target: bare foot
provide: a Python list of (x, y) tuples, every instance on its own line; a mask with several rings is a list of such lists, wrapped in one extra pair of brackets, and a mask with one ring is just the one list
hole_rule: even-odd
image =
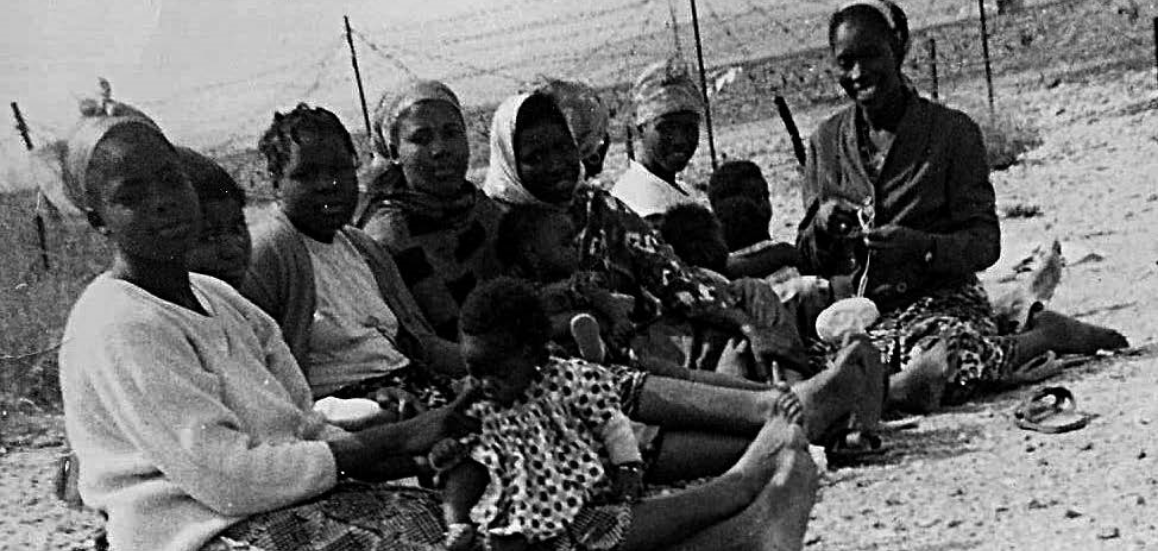
[(725, 474), (739, 475), (743, 479), (760, 487), (753, 487), (757, 491), (771, 478), (777, 469), (778, 457), (785, 450), (800, 450), (807, 451), (807, 442), (801, 428), (780, 416), (774, 416), (767, 421), (742, 456)]
[(815, 464), (806, 450), (793, 450), (793, 453), (781, 453), (777, 474), (760, 497), (763, 506), (773, 508), (768, 517), (771, 521), (763, 526), (764, 549), (772, 550), (797, 551), (803, 548), (807, 526), (819, 486), (819, 478)]
[(903, 411), (918, 413), (930, 413), (940, 408), (946, 385), (954, 373), (948, 357), (947, 348), (945, 342), (940, 342), (911, 359), (908, 365), (900, 372), (891, 376), (888, 391), (889, 405)]
[(1129, 343), (1122, 334), (1112, 329), (1085, 323), (1053, 311), (1046, 310), (1038, 313), (1031, 320), (1032, 328), (1043, 332), (1049, 340), (1051, 349), (1059, 353), (1093, 354), (1099, 350), (1114, 350), (1128, 347)]
[(847, 341), (835, 360), (835, 369), (849, 369), (854, 375), (857, 387), (858, 400), (853, 408), (850, 426), (866, 430), (874, 430), (880, 420), (885, 399), (885, 367), (882, 361), (880, 351), (866, 338)]
[(819, 484), (819, 477), (815, 464), (807, 451), (793, 448), (782, 450), (774, 460), (776, 473), (751, 505), (734, 519), (739, 520), (752, 537), (744, 548), (777, 551), (800, 551), (804, 546), (804, 540), (811, 511), (814, 505)]

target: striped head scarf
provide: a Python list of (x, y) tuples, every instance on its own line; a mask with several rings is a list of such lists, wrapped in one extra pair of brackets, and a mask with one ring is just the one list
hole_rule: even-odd
[(372, 123), (372, 140), (375, 153), (383, 159), (389, 159), (390, 132), (402, 114), (416, 104), (425, 101), (442, 101), (451, 105), (462, 115), (461, 105), (455, 93), (444, 83), (434, 80), (412, 80), (383, 95), (375, 111)]
[(703, 99), (692, 78), (686, 65), (677, 58), (670, 58), (651, 65), (645, 69), (637, 79), (632, 88), (632, 99), (635, 111), (635, 123), (641, 126), (661, 116), (678, 112), (689, 111), (703, 117), (705, 109)]
[(610, 114), (593, 87), (580, 82), (549, 79), (537, 87), (538, 91), (553, 99), (565, 116), (579, 150), (580, 158), (587, 158), (597, 153), (607, 134), (610, 121)]

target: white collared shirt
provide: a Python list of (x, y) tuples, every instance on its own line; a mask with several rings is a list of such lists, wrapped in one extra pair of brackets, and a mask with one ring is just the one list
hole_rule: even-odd
[(631, 160), (628, 168), (618, 179), (611, 189), (611, 194), (623, 202), (640, 216), (645, 218), (654, 215), (662, 215), (673, 206), (689, 203), (695, 203), (695, 192), (677, 176), (675, 186), (659, 178), (637, 161)]

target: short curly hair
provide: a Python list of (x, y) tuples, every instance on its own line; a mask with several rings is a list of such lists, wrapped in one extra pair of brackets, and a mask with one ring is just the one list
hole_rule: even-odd
[(274, 186), (281, 179), (285, 167), (289, 161), (291, 143), (300, 142), (299, 133), (306, 130), (317, 132), (329, 131), (339, 134), (352, 157), (357, 155), (352, 139), (348, 131), (335, 114), (323, 107), (311, 107), (304, 102), (298, 104), (293, 110), (287, 113), (275, 112), (270, 126), (259, 140), (258, 149), (266, 158), (268, 171), (274, 181)]
[(513, 344), (526, 344), (536, 351), (545, 349), (549, 340), (549, 322), (537, 291), (531, 284), (521, 278), (499, 277), (479, 285), (467, 298), (462, 306), (459, 321), (461, 334), (477, 337), (499, 336), (509, 340)]
[(715, 213), (722, 226), (725, 239), (730, 251), (736, 251), (770, 239), (769, 228), (771, 221), (769, 214), (770, 210), (762, 210), (757, 202), (745, 196), (733, 196), (722, 199), (715, 206)]
[[(721, 165), (709, 176), (708, 193), (709, 200), (714, 210), (719, 201), (730, 197), (739, 196), (749, 197), (753, 199), (767, 198), (768, 194), (767, 182), (761, 170), (757, 164), (749, 160), (727, 161)], [(762, 183), (762, 188), (758, 189), (751, 184), (755, 181)]]
[(690, 203), (673, 206), (664, 214), (660, 228), (661, 237), (672, 247), (679, 258), (690, 265), (709, 269), (721, 273), (725, 271), (729, 252), (720, 222), (710, 210), (698, 204)]

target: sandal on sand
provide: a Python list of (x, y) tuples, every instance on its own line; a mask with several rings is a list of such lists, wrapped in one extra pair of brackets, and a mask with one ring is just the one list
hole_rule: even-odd
[(827, 461), (830, 466), (845, 466), (855, 464), (866, 458), (879, 456), (885, 453), (886, 449), (881, 438), (876, 434), (868, 431), (856, 429), (850, 429), (839, 434), (825, 446)]
[(881, 433), (899, 432), (905, 430), (914, 429), (919, 427), (922, 416), (905, 416), (896, 418), (882, 419), (878, 424), (876, 430)]
[(1091, 418), (1089, 414), (1075, 411), (1076, 404), (1073, 394), (1065, 387), (1045, 387), (1037, 391), (1018, 406), (1014, 412), (1016, 423), (1020, 428), (1050, 434), (1068, 432), (1085, 427)]

